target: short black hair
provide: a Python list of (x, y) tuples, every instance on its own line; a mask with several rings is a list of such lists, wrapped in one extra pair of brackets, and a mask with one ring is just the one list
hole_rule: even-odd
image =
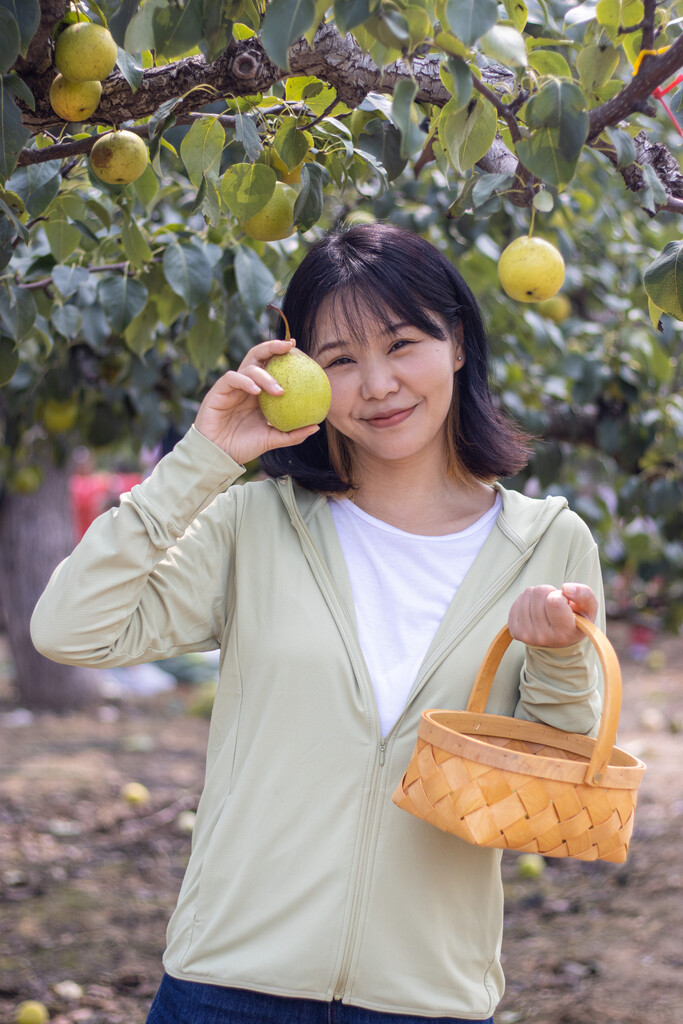
[[(397, 313), (402, 321), (443, 339), (445, 323), (453, 335), (461, 324), (464, 365), (458, 372), (450, 420), (449, 448), (464, 476), (487, 481), (514, 475), (526, 466), (530, 455), (529, 438), (494, 405), (489, 386), (488, 342), (480, 308), (465, 281), (449, 260), (425, 238), (393, 225), (379, 222), (331, 232), (311, 248), (291, 277), (282, 308), (298, 347), (308, 355), (314, 346), (317, 316), (324, 301), (331, 295), (344, 300), (344, 316), (354, 333), (361, 333), (363, 316), (390, 322)], [(331, 455), (327, 427), (324, 421), (319, 431), (300, 445), (265, 452), (260, 460), (264, 472), (271, 477), (290, 475), (301, 486), (319, 492), (344, 493), (354, 488), (351, 480), (343, 477), (338, 460)]]

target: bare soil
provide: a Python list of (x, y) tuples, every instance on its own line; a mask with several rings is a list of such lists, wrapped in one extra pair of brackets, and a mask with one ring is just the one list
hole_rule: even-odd
[[(180, 827), (179, 814), (196, 807), (202, 783), (208, 721), (189, 713), (198, 688), (185, 685), (153, 698), (119, 701), (93, 713), (39, 714), (23, 725), (10, 689), (7, 656), (0, 682), (0, 1020), (11, 1022), (19, 1001), (36, 998), (47, 1005), (52, 1024), (142, 1024), (160, 979), (166, 922), (173, 907), (190, 851), (190, 835)], [(625, 865), (550, 859), (540, 879), (519, 878), (515, 854), (505, 854), (506, 923), (503, 950), (508, 989), (495, 1017), (497, 1024), (678, 1024), (683, 1021), (683, 859), (683, 638), (656, 636), (641, 661), (628, 646), (629, 632), (622, 623), (612, 623), (608, 632), (621, 658), (625, 694), (617, 745), (643, 758), (648, 766), (639, 796), (634, 835)], [(120, 798), (121, 785), (131, 780), (145, 784), (152, 797), (145, 806), (131, 806)]]

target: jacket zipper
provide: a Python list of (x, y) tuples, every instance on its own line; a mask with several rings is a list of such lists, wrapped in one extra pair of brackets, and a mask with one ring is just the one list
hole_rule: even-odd
[[(490, 591), (488, 599), (483, 599), (471, 613), (458, 632), (439, 654), (435, 661), (428, 663), (427, 671), (417, 681), (399, 718), (386, 737), (382, 738), (377, 707), (369, 677), (365, 680), (370, 689), (371, 701), (378, 737), (378, 753), (373, 766), (369, 794), (362, 818), (361, 831), (361, 849), (351, 882), (352, 908), (347, 926), (341, 963), (333, 989), (333, 999), (341, 999), (345, 992), (355, 948), (367, 878), (368, 865), (371, 860), (371, 825), (376, 817), (382, 773), (386, 758), (386, 750), (390, 737), (438, 663), (452, 650), (465, 629), (484, 613), (498, 594), (516, 574), (532, 553), (533, 547), (524, 553)], [(325, 562), (307, 527), (292, 495), (288, 495), (291, 501), (286, 503), (290, 512), (291, 521), (302, 541), (312, 554), (312, 567), (318, 576), (322, 576), (329, 591), (336, 596), (336, 587)], [(352, 657), (352, 664), (357, 665), (365, 679), (368, 674), (361, 651), (359, 659)], [(344, 635), (350, 630), (350, 625), (343, 613)], [(346, 645), (350, 654), (355, 643), (352, 636), (351, 643)]]

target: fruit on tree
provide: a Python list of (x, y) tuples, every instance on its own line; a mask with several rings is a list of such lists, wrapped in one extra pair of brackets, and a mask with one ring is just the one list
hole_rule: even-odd
[(320, 423), (328, 413), (331, 401), (331, 390), (329, 380), (323, 369), (313, 359), (295, 348), (286, 354), (273, 356), (266, 364), (266, 371), (276, 379), (283, 389), (283, 394), (274, 396), (262, 390), (259, 396), (259, 405), (268, 422), (277, 429), (286, 432), (305, 426)]
[(131, 183), (143, 174), (148, 164), (148, 153), (146, 144), (136, 133), (125, 130), (106, 133), (97, 139), (90, 152), (90, 164), (98, 178), (109, 184), (122, 185)]
[(293, 185), (301, 182), (301, 171), (305, 162), (309, 161), (312, 157), (310, 150), (314, 143), (313, 136), (308, 132), (304, 130), (303, 134), (309, 146), (309, 153), (293, 168), (289, 168), (281, 158), (274, 148), (269, 152), (269, 161), (270, 165), (277, 173), (281, 181), (287, 184)]
[(274, 241), (289, 237), (295, 231), (294, 220), (294, 207), (297, 197), (297, 193), (295, 189), (283, 182), (277, 182), (272, 196), (260, 211), (242, 223), (242, 229), (251, 238), (263, 241)]
[(538, 878), (544, 873), (546, 866), (546, 861), (542, 855), (535, 853), (523, 853), (518, 855), (516, 865), (517, 873), (520, 878), (533, 879)]
[(538, 304), (538, 311), (544, 316), (550, 319), (556, 323), (560, 323), (567, 319), (571, 314), (572, 310), (570, 298), (563, 294), (558, 294)]
[(146, 786), (137, 782), (128, 782), (121, 788), (120, 795), (126, 802), (132, 805), (143, 805), (148, 803), (150, 799), (150, 793)]
[(16, 1007), (15, 1018), (16, 1024), (45, 1024), (49, 1019), (49, 1013), (46, 1006), (41, 1002), (34, 1000), (24, 1000)]
[(67, 122), (79, 122), (86, 121), (98, 107), (101, 95), (102, 88), (99, 80), (90, 80), (75, 82), (58, 73), (52, 83), (49, 95), (51, 107), (58, 117)]
[(42, 420), (49, 433), (54, 434), (66, 432), (74, 427), (78, 414), (78, 403), (72, 399), (64, 401), (51, 398), (46, 401), (42, 414)]
[(55, 64), (59, 72), (66, 78), (73, 82), (81, 82), (91, 80), (103, 81), (114, 69), (118, 54), (117, 45), (108, 30), (102, 26), (91, 22), (78, 22), (68, 26), (57, 38), (55, 53)]
[(564, 281), (565, 267), (562, 256), (556, 247), (546, 240), (538, 237), (521, 236), (509, 244), (503, 251), (497, 265), (499, 280), (505, 292), (516, 301), (537, 303), (549, 299), (558, 292)]
[(9, 487), (12, 493), (26, 495), (33, 494), (39, 490), (42, 482), (42, 473), (38, 467), (29, 465), (17, 468), (11, 474), (9, 478)]

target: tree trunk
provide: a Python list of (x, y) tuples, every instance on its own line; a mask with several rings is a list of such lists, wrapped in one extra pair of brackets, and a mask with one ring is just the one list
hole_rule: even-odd
[(15, 685), (21, 705), (37, 709), (67, 710), (95, 703), (100, 699), (99, 674), (93, 670), (60, 665), (45, 658), (36, 651), (31, 641), (29, 627), (32, 611), (54, 568), (73, 549), (74, 539), (69, 500), (67, 469), (46, 465), (42, 486), (34, 494), (18, 494), (5, 490), (0, 501), (0, 602), (15, 670)]

